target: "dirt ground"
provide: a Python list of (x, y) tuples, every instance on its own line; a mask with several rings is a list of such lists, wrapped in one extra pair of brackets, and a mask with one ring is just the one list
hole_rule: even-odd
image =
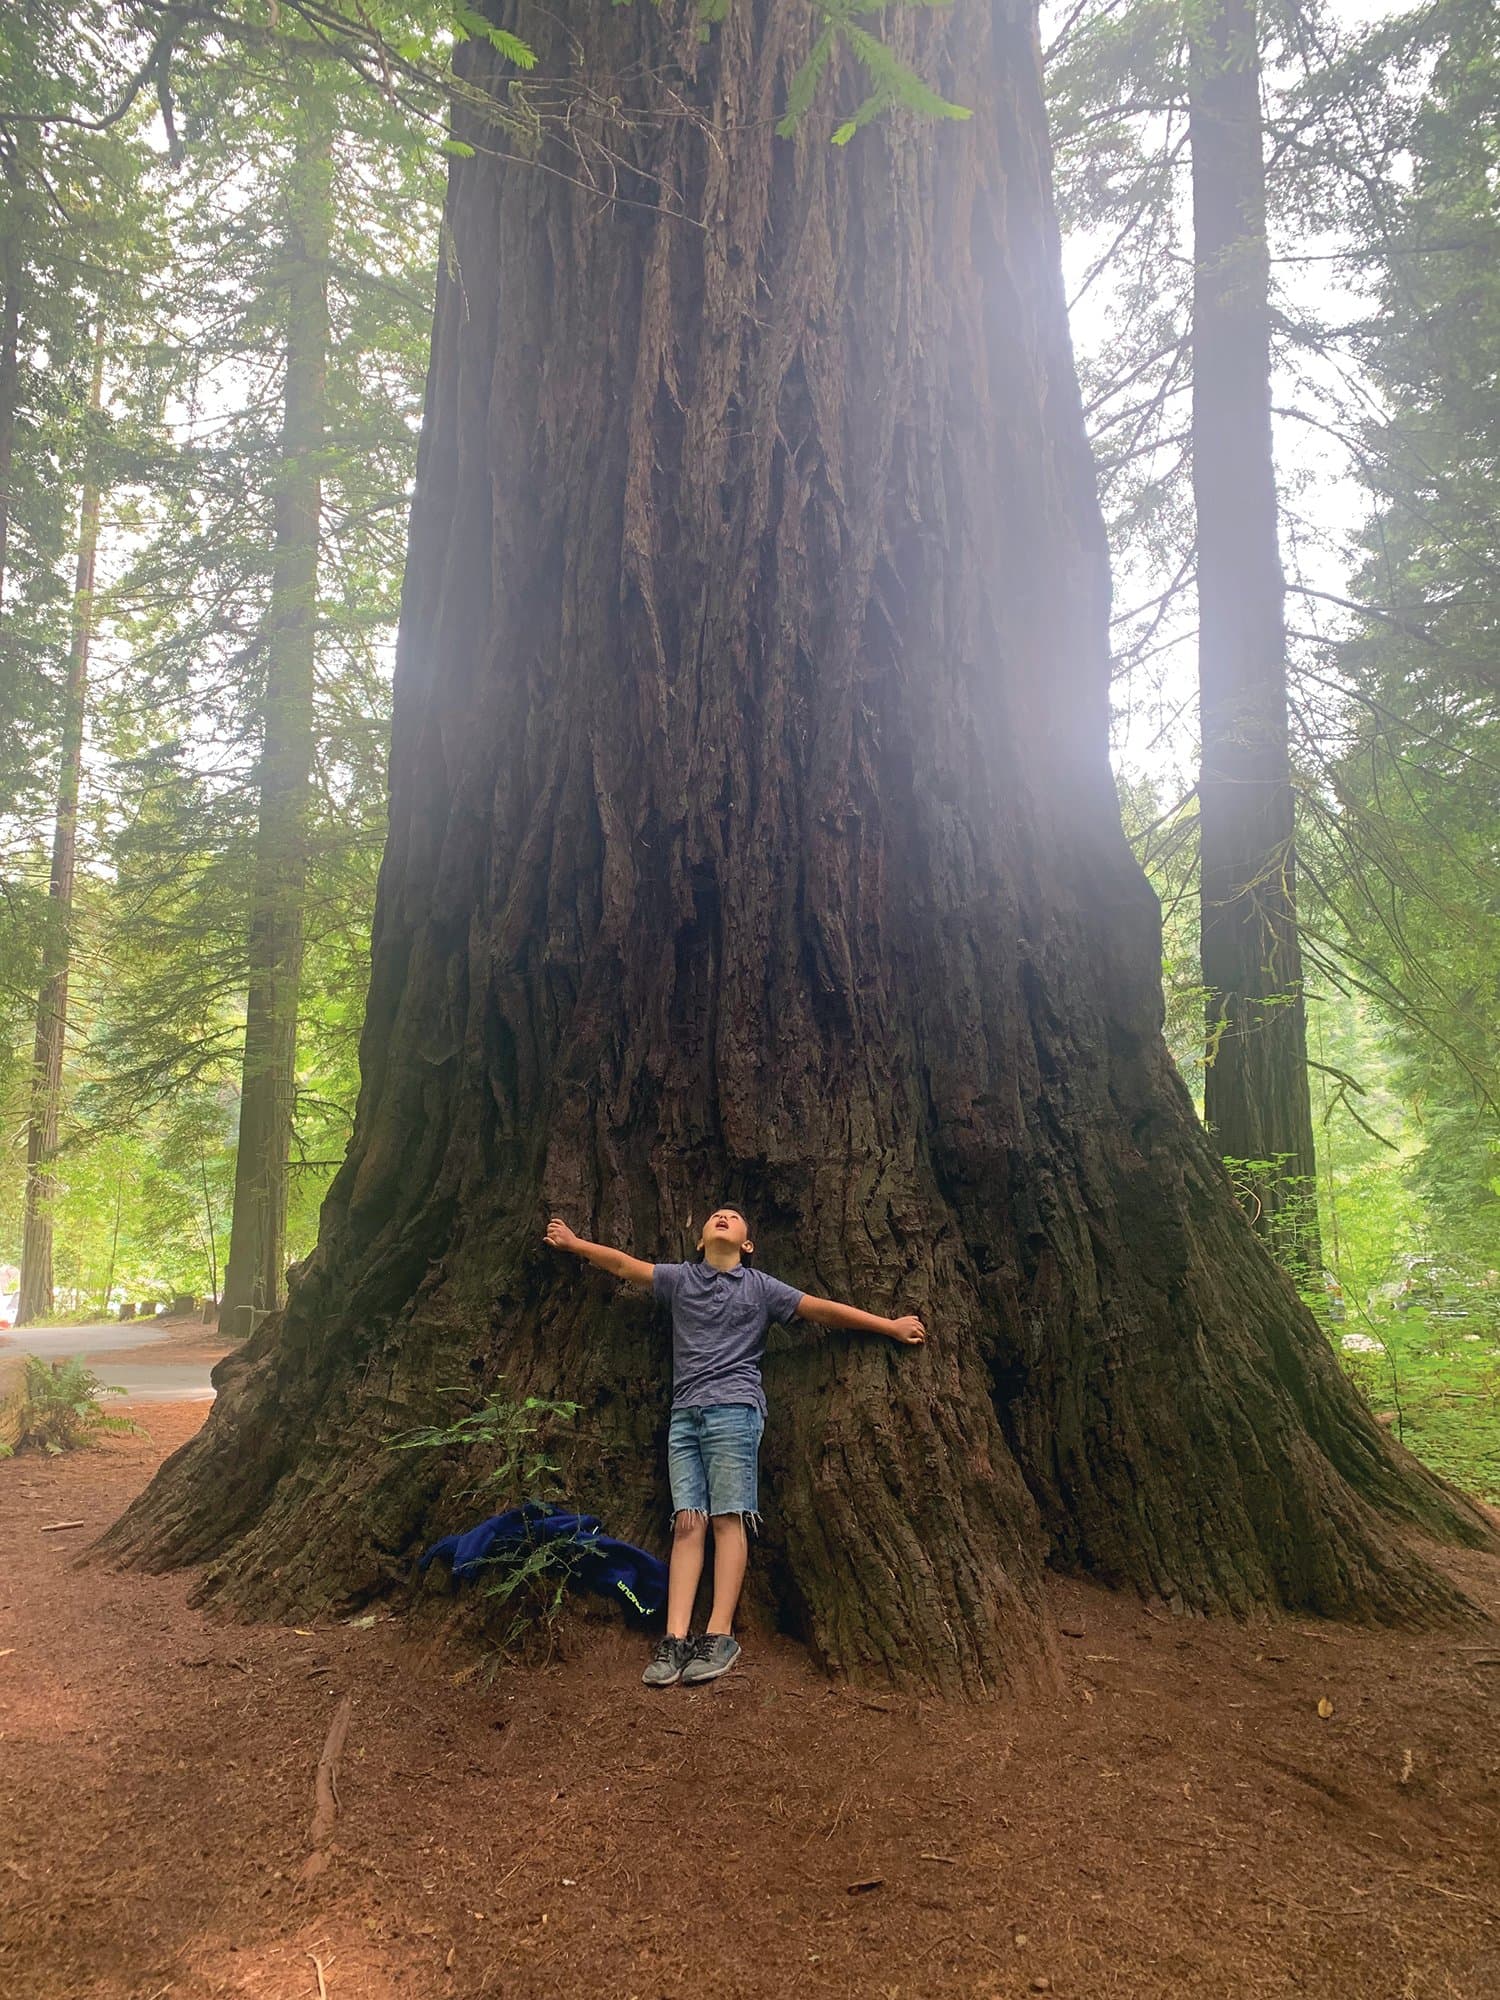
[[(1248, 1628), (1176, 1622), (1095, 1589), (1058, 1583), (1069, 1687), (1059, 1702), (1025, 1709), (949, 1706), (830, 1687), (790, 1643), (748, 1643), (742, 1667), (711, 1688), (652, 1693), (638, 1684), (644, 1648), (610, 1625), (589, 1623), (560, 1664), (485, 1678), (449, 1640), (418, 1638), (393, 1619), (307, 1630), (217, 1624), (187, 1605), (189, 1578), (149, 1579), (76, 1566), (77, 1554), (203, 1416), (202, 1403), (137, 1409), (149, 1433), (63, 1460), (0, 1462), (0, 1993), (36, 2000), (448, 2000), (872, 1995), (872, 2000), (1028, 1996), (1328, 1996), (1328, 2000), (1495, 2000), (1500, 1982), (1500, 1629), (1414, 1637), (1283, 1623)], [(342, 1810), (326, 1872), (302, 1884), (317, 1758), (344, 1695), (353, 1713), (337, 1781)], [(1500, 1562), (1447, 1558), (1472, 1593), (1500, 1611)]]

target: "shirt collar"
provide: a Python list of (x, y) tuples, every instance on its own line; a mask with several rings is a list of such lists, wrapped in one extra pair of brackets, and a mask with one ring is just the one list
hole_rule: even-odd
[(721, 1276), (733, 1278), (737, 1280), (742, 1279), (745, 1274), (745, 1267), (742, 1262), (726, 1270), (721, 1271), (711, 1263), (708, 1259), (704, 1258), (701, 1262), (701, 1267), (705, 1272), (717, 1277)]

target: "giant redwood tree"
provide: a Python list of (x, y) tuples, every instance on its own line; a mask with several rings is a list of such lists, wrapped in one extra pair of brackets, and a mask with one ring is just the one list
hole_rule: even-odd
[[(398, 661), (390, 832), (380, 887), (356, 1135), (288, 1304), (222, 1372), (213, 1417), (111, 1534), (112, 1550), (153, 1566), (204, 1562), (203, 1593), (244, 1613), (305, 1614), (402, 1580), (422, 1536), (459, 1518), (466, 1468), (382, 1449), (383, 1437), (442, 1413), (445, 1384), (578, 1399), (571, 1491), (626, 1536), (660, 1538), (668, 1333), (654, 1309), (541, 1247), (548, 1210), (642, 1255), (683, 1256), (709, 1201), (745, 1206), (766, 1264), (805, 1286), (927, 1319), (922, 1352), (796, 1330), (770, 1356), (765, 1591), (832, 1668), (949, 1686), (1023, 1684), (1048, 1670), (1041, 1573), (1048, 1560), (1203, 1611), (1285, 1604), (1329, 1615), (1437, 1619), (1461, 1603), (1404, 1531), (1479, 1543), (1491, 1529), (1375, 1426), (1237, 1205), (1162, 1046), (1157, 910), (1121, 836), (1106, 757), (1107, 569), (1063, 311), (1032, 12), (1008, 0), (890, 16), (889, 45), (975, 114), (967, 124), (881, 119), (836, 149), (814, 115), (787, 141), (773, 129), (818, 24), (802, 0), (744, 0), (705, 38), (684, 1), (591, 11), (581, 50), (554, 13), (506, 0), (502, 22), (537, 48), (541, 128), (530, 146), (463, 107), (455, 161)], [(470, 43), (469, 81), (504, 91), (501, 57)], [(854, 82), (834, 59), (821, 88), (847, 110)]]

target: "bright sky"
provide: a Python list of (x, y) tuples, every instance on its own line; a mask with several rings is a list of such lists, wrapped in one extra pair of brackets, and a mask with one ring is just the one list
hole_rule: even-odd
[[(1364, 517), (1368, 502), (1345, 449), (1324, 433), (1288, 414), (1276, 415), (1275, 440), (1284, 507), (1283, 558), (1289, 584), (1346, 596), (1351, 567), (1350, 539)], [(1171, 623), (1172, 644), (1118, 686), (1113, 752), (1118, 769), (1148, 775), (1164, 794), (1179, 796), (1193, 784), (1196, 759), (1196, 663), (1194, 616), (1189, 593)], [(1292, 240), (1272, 221), (1273, 281), (1290, 313), (1332, 322), (1356, 316), (1361, 305), (1351, 294), (1349, 270), (1335, 261), (1344, 241), (1334, 232)], [(1298, 356), (1301, 383), (1283, 366), (1272, 389), (1278, 410), (1309, 406), (1313, 393), (1336, 394), (1344, 404), (1370, 393), (1358, 379), (1304, 353)], [(1072, 310), (1073, 337), (1080, 359), (1107, 350), (1112, 339), (1111, 308), (1118, 288), (1104, 278)], [(1173, 579), (1155, 567), (1148, 551), (1116, 550), (1115, 604), (1118, 615), (1157, 596)], [(1295, 632), (1330, 637), (1347, 628), (1348, 616), (1334, 606), (1293, 594), (1288, 599), (1288, 624)], [(1324, 16), (1346, 35), (1400, 10), (1390, 0), (1325, 0)], [(1090, 235), (1073, 235), (1064, 244), (1065, 274), (1071, 299), (1106, 241)], [(1183, 242), (1190, 240), (1189, 168), (1184, 158), (1180, 176)], [(1063, 0), (1046, 0), (1042, 22), (1064, 19), (1070, 7)], [(1181, 425), (1187, 422), (1188, 397), (1181, 397)]]

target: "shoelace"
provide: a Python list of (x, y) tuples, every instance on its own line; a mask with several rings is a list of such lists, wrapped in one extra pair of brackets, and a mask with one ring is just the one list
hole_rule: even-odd
[(721, 1635), (703, 1634), (691, 1642), (691, 1656), (700, 1659), (711, 1658)]

